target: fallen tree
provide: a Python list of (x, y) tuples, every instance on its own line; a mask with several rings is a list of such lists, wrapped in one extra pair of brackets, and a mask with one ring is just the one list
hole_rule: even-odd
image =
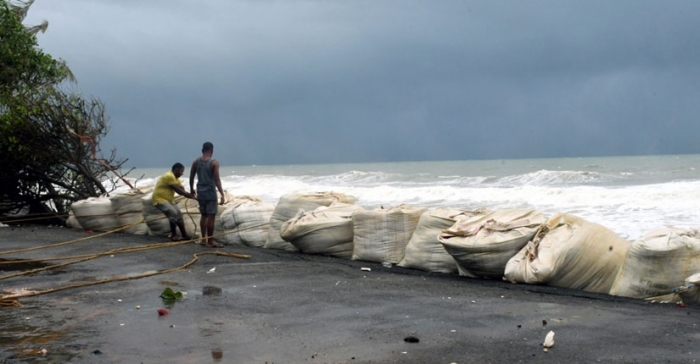
[(21, 22), (33, 0), (12, 5), (6, 1), (0, 1), (0, 169), (0, 214), (23, 212), (64, 214), (71, 202), (109, 192), (103, 182), (109, 179), (113, 171), (119, 177), (119, 170), (126, 161), (117, 158), (115, 150), (110, 151), (109, 156), (104, 158), (99, 145), (100, 141), (108, 132), (110, 127), (104, 104), (97, 98), (85, 98), (73, 91), (67, 90), (67, 82), (74, 78), (63, 61), (55, 59), (38, 48), (35, 35), (38, 30), (45, 30), (47, 24), (38, 27), (24, 27)]

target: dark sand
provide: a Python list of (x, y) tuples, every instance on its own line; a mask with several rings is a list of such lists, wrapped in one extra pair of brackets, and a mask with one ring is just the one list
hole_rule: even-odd
[[(71, 289), (20, 300), (22, 308), (0, 308), (0, 362), (5, 363), (463, 363), (700, 363), (700, 309), (541, 286), (519, 285), (397, 268), (384, 268), (380, 264), (254, 248), (228, 246), (220, 251), (252, 255), (249, 260), (207, 255), (186, 270), (152, 277)], [(0, 291), (53, 288), (112, 277), (181, 266), (197, 252), (212, 250), (192, 244), (101, 258), (29, 276), (0, 280)], [(164, 242), (162, 238), (121, 234), (116, 234), (51, 249), (3, 255), (0, 259), (41, 258), (103, 252), (110, 249)], [(0, 252), (18, 248), (39, 246), (95, 235), (67, 228), (29, 226), (0, 228)], [(166, 287), (187, 293), (186, 298), (166, 305), (159, 296)], [(544, 353), (542, 343), (549, 330), (555, 331), (555, 346)], [(158, 308), (168, 308), (170, 315), (158, 316)], [(418, 342), (405, 342), (406, 337), (418, 338)]]

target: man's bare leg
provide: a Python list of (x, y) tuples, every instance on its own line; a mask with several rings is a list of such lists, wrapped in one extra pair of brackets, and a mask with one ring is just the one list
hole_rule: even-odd
[(214, 234), (215, 224), (215, 215), (208, 215), (207, 224), (207, 235), (208, 237), (207, 244), (211, 245), (215, 245), (216, 244), (213, 238)]
[(207, 226), (208, 214), (201, 214), (200, 222), (201, 242), (202, 245), (207, 245), (208, 243), (208, 238), (207, 240), (208, 234)]

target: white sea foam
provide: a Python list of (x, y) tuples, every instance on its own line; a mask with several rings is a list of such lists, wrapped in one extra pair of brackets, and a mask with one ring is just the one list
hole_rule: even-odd
[(520, 175), (508, 176), (501, 178), (499, 182), (504, 185), (510, 186), (525, 185), (532, 185), (536, 186), (547, 185), (560, 185), (583, 184), (603, 182), (607, 180), (603, 176), (596, 172), (582, 171), (558, 171), (541, 170)]
[[(700, 226), (700, 174), (693, 166), (700, 161), (700, 156), (643, 157), (497, 161), (414, 162), (404, 163), (337, 165), (229, 167), (222, 168), (222, 185), (230, 193), (236, 195), (250, 195), (272, 202), (277, 202), (279, 197), (287, 193), (333, 191), (349, 194), (358, 198), (358, 204), (366, 208), (407, 204), (429, 207), (452, 207), (470, 209), (485, 207), (492, 209), (523, 207), (537, 209), (549, 215), (559, 212), (572, 213), (607, 227), (628, 239), (634, 239), (655, 228), (663, 226)], [(141, 171), (146, 177), (137, 182), (137, 186), (152, 185), (167, 168)], [(183, 185), (188, 186), (187, 179), (183, 177)]]

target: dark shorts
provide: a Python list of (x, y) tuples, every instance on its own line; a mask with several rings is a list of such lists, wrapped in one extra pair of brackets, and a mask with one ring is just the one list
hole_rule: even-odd
[(209, 199), (205, 200), (198, 199), (199, 205), (199, 210), (201, 214), (207, 214), (214, 215), (217, 213), (218, 209), (218, 204), (216, 199), (212, 200)]
[(177, 205), (172, 204), (168, 202), (166, 202), (155, 205), (157, 209), (164, 213), (169, 220), (176, 223), (182, 222), (182, 215), (181, 211)]

